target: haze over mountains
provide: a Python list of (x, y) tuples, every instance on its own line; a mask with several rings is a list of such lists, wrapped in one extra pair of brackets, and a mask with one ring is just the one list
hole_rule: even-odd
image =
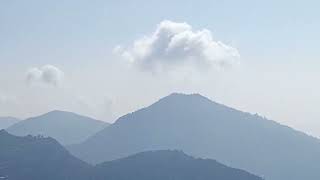
[(150, 150), (175, 149), (180, 149), (192, 156), (215, 159), (230, 166), (246, 170), (270, 180), (283, 180), (285, 179), (296, 180), (306, 179), (311, 180), (320, 180), (320, 141), (303, 133), (294, 130), (290, 128), (258, 116), (236, 110), (214, 102), (198, 94), (189, 95), (177, 94), (172, 94), (162, 99), (148, 107), (129, 114), (119, 118), (116, 122), (80, 144), (68, 147), (74, 155), (90, 163), (99, 163), (125, 157), (137, 153)]
[(125, 158), (101, 164), (97, 166), (91, 166), (79, 160), (66, 151), (57, 141), (51, 138), (37, 137), (28, 136), (24, 137), (19, 137), (11, 135), (4, 130), (0, 130), (0, 179), (11, 180), (75, 180), (151, 180), (149, 179), (158, 180), (170, 179), (181, 180), (202, 180), (206, 179), (215, 180), (261, 180), (261, 178), (251, 174), (242, 170), (231, 168), (223, 165), (213, 160), (196, 159), (181, 152), (175, 151), (167, 151), (145, 152), (141, 153)]
[(41, 135), (48, 136), (54, 138), (64, 145), (79, 143), (83, 141), (92, 135), (108, 126), (110, 124), (105, 122), (101, 121), (95, 119), (69, 112), (61, 111), (52, 111), (43, 115), (27, 119), (13, 125), (6, 130), (12, 134), (20, 136), (31, 135)]
[[(121, 117), (113, 125), (87, 117), (64, 111), (53, 111), (40, 116), (21, 121), (14, 118), (4, 118), (7, 125), (19, 121), (7, 129), (10, 133), (21, 136), (32, 134), (48, 136), (53, 138), (34, 137), (30, 136), (22, 137), (13, 136), (4, 131), (0, 131), (0, 177), (4, 178), (8, 175), (13, 179), (19, 180), (25, 177), (36, 180), (52, 174), (53, 179), (84, 179), (101, 180), (105, 179), (128, 180), (134, 175), (139, 179), (186, 179), (215, 179), (232, 180), (236, 177), (246, 179), (261, 179), (248, 173), (255, 174), (268, 180), (281, 180), (285, 179), (296, 180), (306, 179), (311, 180), (320, 180), (320, 140), (270, 120), (234, 109), (214, 102), (198, 94), (187, 95), (174, 93), (145, 108)], [(169, 151), (176, 149), (181, 150), (192, 156), (189, 156), (179, 151)], [(59, 144), (66, 145), (72, 155)], [(214, 159), (218, 161), (198, 159), (192, 157)], [(73, 175), (69, 171), (82, 171)], [(238, 168), (246, 171), (232, 169), (227, 166)], [(99, 165), (93, 166), (82, 161)]]
[(3, 129), (5, 129), (20, 121), (19, 119), (12, 117), (0, 117), (0, 130)]

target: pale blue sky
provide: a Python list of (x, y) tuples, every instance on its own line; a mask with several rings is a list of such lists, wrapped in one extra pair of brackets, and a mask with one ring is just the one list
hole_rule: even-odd
[[(320, 68), (318, 45), (320, 38), (320, 22), (319, 1), (278, 1), (274, 0), (268, 1), (205, 0), (201, 1), (144, 1), (60, 0), (51, 1), (35, 0), (26, 1), (6, 0), (0, 2), (0, 96), (7, 100), (0, 104), (0, 116), (9, 116), (26, 117), (36, 115), (54, 109), (60, 109), (73, 111), (114, 122), (114, 118), (146, 105), (173, 91), (192, 92), (199, 92), (215, 100), (242, 110), (260, 114), (320, 137), (320, 116), (318, 110), (320, 103), (319, 66)], [(183, 81), (173, 81), (165, 75), (160, 77), (130, 69), (117, 57), (111, 53), (117, 45), (126, 45), (143, 36), (150, 34), (160, 22), (166, 19), (177, 22), (186, 22), (196, 29), (206, 28), (212, 31), (213, 38), (233, 46), (239, 50), (241, 57), (239, 67), (222, 72), (206, 72), (188, 77)], [(60, 88), (27, 86), (25, 82), (25, 75), (29, 68), (42, 66), (48, 64), (54, 65), (64, 72), (65, 80)]]
[[(150, 31), (155, 24), (165, 19), (176, 21), (185, 21), (196, 27), (205, 27), (212, 30), (217, 37), (221, 40), (234, 43), (241, 49), (242, 55), (255, 56), (265, 56), (278, 61), (274, 56), (293, 56), (313, 58), (317, 56), (317, 44), (319, 37), (320, 23), (318, 23), (319, 14), (318, 9), (320, 3), (316, 1), (292, 1), (286, 0), (280, 1), (232, 1), (228, 0), (222, 1), (177, 1), (173, 2), (167, 1), (156, 2), (144, 1), (82, 1), (69, 0), (45, 1), (38, 0), (22, 1), (1, 1), (0, 13), (1, 31), (1, 55), (11, 59), (22, 59), (11, 54), (19, 54), (32, 55), (40, 49), (49, 51), (56, 50), (56, 54), (69, 54), (69, 51), (61, 48), (70, 48), (78, 50), (90, 48), (91, 49), (112, 47), (116, 44), (132, 40), (136, 37)], [(42, 61), (35, 58), (31, 61)], [(28, 46), (28, 53), (27, 50), (24, 46)]]

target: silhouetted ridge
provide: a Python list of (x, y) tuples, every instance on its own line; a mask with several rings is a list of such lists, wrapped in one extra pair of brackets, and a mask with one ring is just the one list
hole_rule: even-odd
[(116, 125), (120, 123), (124, 120), (130, 119), (130, 116), (134, 116), (135, 114), (148, 112), (153, 111), (162, 111), (165, 109), (174, 109), (187, 107), (192, 109), (192, 105), (196, 104), (199, 108), (204, 107), (208, 105), (214, 105), (216, 109), (221, 109), (234, 110), (221, 104), (212, 101), (206, 97), (203, 96), (199, 94), (189, 94), (177, 93), (173, 93), (169, 95), (160, 99), (156, 102), (145, 108), (143, 108), (139, 110), (125, 115), (119, 118), (114, 124), (115, 125)]
[(72, 179), (83, 180), (87, 180), (91, 172), (91, 167), (82, 161), (74, 157), (67, 151), (57, 141), (50, 137), (34, 136), (30, 136), (20, 137), (12, 135), (3, 130), (0, 133), (0, 177), (6, 177), (10, 180), (44, 180), (42, 179), (51, 180), (67, 180)]
[(3, 130), (0, 133), (0, 179), (11, 180), (104, 180), (164, 180), (168, 179), (183, 180), (192, 180), (199, 179), (204, 180), (208, 179), (239, 180), (261, 180), (260, 178), (241, 170), (233, 169), (211, 160), (200, 160), (187, 155), (180, 151), (161, 151), (145, 152), (141, 153), (121, 159), (101, 164), (95, 167), (89, 165), (71, 156), (58, 142), (51, 138), (47, 138), (40, 136), (30, 136), (20, 137), (12, 135)]
[(141, 152), (152, 150), (175, 149), (180, 149), (189, 154), (196, 157), (215, 159), (220, 162), (229, 166), (239, 168), (264, 177), (271, 180), (281, 180), (285, 179), (296, 180), (306, 179), (311, 180), (320, 180), (320, 169), (317, 162), (320, 162), (320, 141), (303, 133), (288, 127), (262, 117), (234, 109), (214, 102), (198, 94), (188, 95), (174, 93), (161, 99), (155, 103), (147, 107), (126, 115), (118, 119), (116, 123), (106, 128), (79, 145), (69, 146), (69, 150), (76, 156), (86, 161), (94, 164), (117, 159)]
[(109, 125), (108, 123), (102, 122), (89, 117), (83, 116), (70, 112), (55, 110), (39, 116), (27, 119), (16, 124), (12, 126), (7, 129), (10, 133), (21, 136), (29, 135), (43, 135), (52, 137), (56, 139), (63, 144), (72, 144), (79, 143), (85, 140), (92, 135), (101, 130)]
[(158, 101), (153, 104), (153, 105), (162, 104), (169, 105), (167, 104), (176, 103), (181, 103), (181, 101), (185, 102), (186, 103), (205, 103), (213, 103), (217, 105), (221, 105), (212, 101), (206, 97), (203, 96), (199, 94), (189, 94), (177, 93), (173, 93), (169, 95), (163, 98), (162, 98)]
[(103, 166), (103, 164), (106, 164), (124, 160), (124, 159), (127, 160), (135, 161), (139, 159), (147, 159), (151, 161), (156, 161), (156, 163), (160, 163), (162, 161), (167, 161), (169, 160), (175, 162), (173, 161), (177, 161), (181, 159), (186, 160), (195, 160), (195, 158), (191, 156), (186, 154), (182, 151), (176, 150), (153, 150), (155, 151), (150, 151), (142, 152), (132, 155), (131, 155), (127, 157), (112, 161), (103, 163), (97, 166)]
[[(59, 116), (63, 117), (67, 116), (72, 117), (84, 117), (92, 119), (94, 118), (92, 118), (85, 116), (77, 114), (73, 112), (67, 111), (58, 110), (54, 110), (52, 111), (51, 111), (41, 115), (39, 116)], [(93, 120), (97, 121), (99, 120), (95, 120), (95, 119)]]
[(180, 151), (174, 151), (163, 150), (159, 151), (152, 151), (139, 153), (128, 157), (104, 163), (97, 166), (95, 170), (95, 180), (102, 180), (106, 179), (111, 180), (130, 180), (134, 179), (145, 180), (167, 180), (171, 179), (180, 180), (262, 180), (262, 179), (249, 173), (238, 169), (234, 169), (221, 164), (213, 160), (205, 159), (196, 159)]

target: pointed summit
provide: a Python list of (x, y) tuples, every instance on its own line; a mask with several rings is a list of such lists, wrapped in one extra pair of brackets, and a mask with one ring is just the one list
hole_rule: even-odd
[[(266, 179), (281, 180), (285, 179), (296, 180), (307, 179), (312, 180), (316, 180), (320, 179), (319, 171), (310, 171), (313, 169), (318, 169), (319, 165), (316, 163), (320, 161), (320, 141), (307, 135), (259, 116), (243, 112), (214, 102), (198, 94), (193, 94), (189, 95), (174, 93), (166, 97), (147, 107), (126, 115), (118, 119), (114, 124), (91, 137), (81, 144), (70, 147), (71, 152), (78, 157), (91, 163), (99, 163), (103, 161), (113, 160), (143, 151), (152, 150), (157, 150), (180, 149), (193, 156), (213, 159), (236, 168), (243, 169), (258, 175), (263, 175)], [(296, 169), (294, 178), (291, 169)]]
[(210, 100), (204, 96), (200, 95), (202, 94), (195, 93), (191, 94), (177, 93), (173, 93), (169, 95), (160, 99), (159, 101), (181, 101), (179, 100), (187, 101), (196, 100), (200, 101), (202, 100), (206, 101)]
[(161, 99), (149, 107), (157, 106), (161, 106), (164, 108), (173, 108), (175, 109), (180, 108), (184, 108), (188, 107), (192, 109), (200, 108), (204, 107), (205, 108), (214, 106), (219, 109), (223, 108), (232, 109), (221, 104), (217, 103), (202, 95), (197, 93), (191, 94), (177, 93), (173, 93)]

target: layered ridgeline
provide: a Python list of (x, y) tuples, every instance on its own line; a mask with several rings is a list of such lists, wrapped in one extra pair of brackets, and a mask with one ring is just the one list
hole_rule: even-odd
[(198, 157), (215, 159), (225, 164), (238, 168), (243, 169), (271, 180), (281, 180), (285, 179), (296, 180), (306, 179), (311, 180), (320, 180), (320, 141), (303, 133), (294, 130), (290, 128), (258, 116), (236, 110), (214, 102), (200, 95), (193, 95), (173, 94), (162, 99), (148, 107), (124, 116), (119, 119), (112, 125), (106, 128), (90, 138), (83, 143), (69, 147), (72, 153), (78, 157), (90, 163), (99, 163), (123, 157), (140, 152), (150, 150), (173, 149), (180, 149), (193, 156)]
[(55, 140), (51, 138), (35, 137), (29, 136), (23, 137), (19, 137), (11, 135), (4, 130), (0, 130), (0, 179), (11, 180), (66, 180), (70, 179), (79, 180), (88, 180), (87, 178), (90, 174), (91, 166), (80, 160), (74, 157), (67, 151)]
[(121, 159), (101, 164), (96, 167), (94, 173), (94, 179), (97, 180), (167, 180), (240, 180), (263, 180), (261, 178), (239, 169), (234, 169), (221, 164), (213, 160), (205, 159), (196, 159), (183, 153), (184, 152), (163, 150), (164, 151), (144, 152)]
[(30, 118), (19, 122), (6, 130), (12, 134), (20, 136), (31, 135), (40, 135), (49, 136), (57, 140), (64, 145), (80, 143), (92, 135), (108, 126), (109, 124), (105, 122), (97, 120), (84, 116), (79, 115), (74, 113), (61, 111), (53, 111), (37, 117)]
[(3, 129), (5, 129), (13, 125), (14, 124), (19, 122), (20, 120), (16, 118), (12, 117), (0, 117), (0, 130)]
[(9, 180), (102, 180), (167, 180), (171, 179), (180, 180), (261, 180), (261, 178), (248, 173), (242, 170), (234, 169), (223, 165), (213, 160), (205, 160), (192, 158), (181, 152), (175, 151), (168, 151), (146, 152), (121, 159), (101, 164), (95, 167), (87, 164), (70, 155), (57, 141), (51, 138), (35, 137), (30, 136), (22, 137), (13, 136), (2, 130), (0, 134), (0, 179)]

